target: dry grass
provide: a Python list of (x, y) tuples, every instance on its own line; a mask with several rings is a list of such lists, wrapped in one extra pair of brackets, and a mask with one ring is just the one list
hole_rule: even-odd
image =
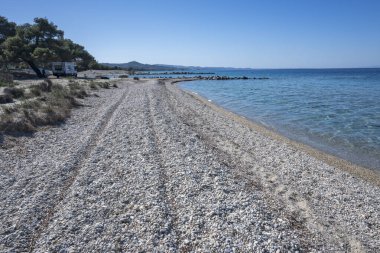
[(109, 82), (99, 82), (97, 83), (100, 88), (109, 89), (111, 86)]
[(0, 97), (0, 104), (5, 104), (14, 102), (13, 101), (13, 99), (11, 95), (7, 94), (1, 94)]
[(14, 87), (15, 85), (15, 83), (13, 82), (9, 82), (1, 81), (0, 79), (0, 87)]
[(29, 87), (29, 92), (28, 97), (37, 97), (42, 95), (42, 91), (39, 85), (33, 85)]
[(75, 97), (77, 98), (81, 98), (82, 99), (88, 96), (86, 90), (83, 85), (81, 85), (77, 82), (71, 80), (68, 85), (69, 86), (70, 94)]
[(12, 98), (17, 99), (24, 97), (24, 89), (19, 88), (15, 87), (6, 87), (5, 89), (4, 87), (3, 93), (11, 96)]
[(93, 81), (91, 81), (89, 85), (89, 87), (93, 90), (98, 90), (99, 88), (97, 84)]
[(47, 79), (35, 85), (31, 85), (28, 90), (29, 90), (29, 93), (27, 95), (28, 98), (38, 97), (42, 95), (43, 95), (43, 93), (51, 92), (53, 87), (53, 84), (51, 80)]
[(109, 82), (97, 82), (91, 81), (89, 85), (89, 87), (93, 90), (98, 90), (100, 88), (106, 89), (110, 89), (112, 87), (117, 88), (119, 87), (115, 84), (116, 83), (112, 84)]
[(34, 132), (38, 126), (57, 124), (64, 121), (68, 117), (70, 116), (70, 110), (79, 104), (66, 88), (64, 88), (57, 85), (52, 87), (52, 91), (46, 94), (42, 93), (40, 98), (30, 99), (19, 104), (4, 108), (3, 109), (3, 113), (0, 117), (0, 131), (8, 133), (21, 132)]
[(14, 82), (13, 81), (13, 75), (7, 71), (2, 71), (4, 70), (0, 71), (0, 81)]
[(19, 88), (14, 87), (17, 85), (12, 81), (13, 82), (11, 82), (0, 80), (0, 87), (4, 87), (3, 92), (4, 93), (0, 94), (0, 104), (5, 104), (12, 103), (14, 102), (13, 98), (14, 99), (22, 98), (24, 95), (24, 90)]
[[(0, 113), (0, 132), (8, 133), (23, 132), (35, 132), (38, 126), (51, 125), (57, 124), (62, 122), (70, 116), (71, 109), (82, 105), (78, 100), (89, 96), (87, 90), (89, 89), (93, 90), (101, 88), (108, 89), (111, 87), (110, 83), (106, 82), (100, 82), (80, 83), (74, 80), (70, 80), (68, 85), (64, 86), (59, 84), (53, 84), (51, 80), (47, 79), (40, 83), (24, 89), (14, 88), (7, 88), (9, 92), (0, 98), (9, 101), (13, 98), (24, 98), (20, 103), (2, 107), (3, 113)], [(117, 87), (117, 85), (112, 86)]]
[(49, 79), (47, 79), (45, 80), (39, 84), (39, 87), (42, 92), (50, 92), (52, 89), (53, 84), (51, 80)]

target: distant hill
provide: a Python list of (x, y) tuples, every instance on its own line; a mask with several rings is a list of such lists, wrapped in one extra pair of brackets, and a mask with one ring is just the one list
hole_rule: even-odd
[(106, 66), (113, 67), (117, 67), (125, 69), (129, 69), (145, 71), (163, 71), (174, 70), (185, 69), (185, 67), (181, 68), (180, 66), (164, 65), (160, 64), (156, 64), (150, 65), (152, 64), (146, 64), (140, 63), (136, 61), (130, 61), (132, 62), (124, 63), (103, 63), (101, 64)]
[(174, 65), (156, 64), (146, 64), (140, 63), (136, 61), (130, 61), (132, 62), (124, 63), (100, 63), (103, 65), (111, 67), (116, 67), (124, 69), (130, 69), (144, 71), (161, 71), (182, 70), (197, 70), (208, 71), (229, 70), (252, 70), (249, 68), (242, 68), (220, 67), (211, 67), (189, 66)]

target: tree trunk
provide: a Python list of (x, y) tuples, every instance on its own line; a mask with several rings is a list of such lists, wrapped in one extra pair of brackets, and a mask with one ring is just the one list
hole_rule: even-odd
[(40, 70), (33, 61), (25, 61), (33, 70), (39, 78), (41, 78), (45, 77), (41, 72)]

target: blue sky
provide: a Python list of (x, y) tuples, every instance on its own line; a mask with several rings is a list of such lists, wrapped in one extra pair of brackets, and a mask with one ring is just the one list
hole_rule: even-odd
[(105, 1), (95, 0), (58, 1), (42, 0), (0, 0), (0, 14), (17, 23), (32, 22), (34, 17), (46, 17), (65, 31), (65, 36), (84, 46), (100, 62), (113, 62), (118, 63), (136, 60), (140, 62), (153, 64), (157, 63), (181, 65), (268, 68), (312, 68), (335, 67), (363, 67), (380, 66), (380, 1), (358, 0), (302, 0), (254, 1), (232, 0), (228, 1), (198, 0), (136, 0), (132, 1), (112, 0)]

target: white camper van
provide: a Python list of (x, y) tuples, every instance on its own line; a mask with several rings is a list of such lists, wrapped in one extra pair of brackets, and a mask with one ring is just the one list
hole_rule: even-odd
[(52, 65), (52, 69), (53, 75), (54, 75), (58, 78), (61, 76), (72, 76), (77, 77), (77, 73), (76, 66), (74, 62), (53, 62)]

